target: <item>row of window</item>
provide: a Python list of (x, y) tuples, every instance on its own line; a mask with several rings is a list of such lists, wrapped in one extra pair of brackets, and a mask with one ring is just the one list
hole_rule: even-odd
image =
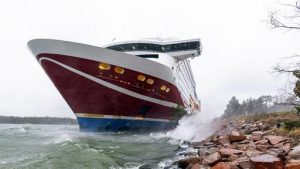
[[(146, 83), (151, 85), (154, 84), (154, 80), (151, 78), (147, 78), (143, 75), (139, 75), (137, 76), (137, 80), (138, 80), (142, 82), (146, 81)], [(111, 66), (109, 64), (105, 63), (104, 64), (103, 62), (99, 64), (98, 68), (101, 70), (110, 70), (111, 68)], [(120, 74), (124, 74), (125, 70), (124, 68), (118, 67), (114, 67), (114, 72)], [(164, 85), (163, 84), (160, 88), (162, 91), (169, 92), (170, 90), (170, 88), (168, 88)]]
[(108, 47), (106, 48), (113, 50), (126, 52), (127, 51), (146, 51), (165, 52), (171, 52), (189, 50), (200, 50), (200, 42), (198, 41), (194, 41), (196, 42), (191, 42), (172, 44), (164, 45), (145, 43), (132, 43), (116, 45)]

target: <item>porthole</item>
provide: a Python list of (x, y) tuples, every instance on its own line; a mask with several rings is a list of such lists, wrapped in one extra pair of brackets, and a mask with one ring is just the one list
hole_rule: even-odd
[(140, 81), (145, 81), (146, 77), (143, 75), (138, 75), (137, 79)]
[(159, 88), (164, 91), (164, 89), (165, 91), (167, 87), (164, 85), (163, 85)]
[(108, 64), (106, 63), (100, 63), (98, 67), (100, 68), (98, 69), (104, 70), (108, 70), (112, 67)]
[(154, 80), (150, 78), (148, 78), (146, 82), (149, 84), (153, 84), (154, 82)]
[(123, 68), (119, 67), (115, 67), (114, 70), (115, 72), (119, 74), (123, 74), (125, 71)]
[(167, 94), (170, 90), (170, 88), (166, 88), (165, 92), (166, 90)]

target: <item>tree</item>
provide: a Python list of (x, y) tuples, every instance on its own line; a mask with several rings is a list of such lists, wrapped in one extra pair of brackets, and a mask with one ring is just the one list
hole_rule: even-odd
[[(288, 31), (293, 30), (300, 31), (300, 0), (296, 0), (294, 4), (282, 4), (289, 9), (284, 11), (282, 10), (274, 11), (270, 13), (269, 18), (269, 23), (272, 27), (274, 29), (279, 29), (277, 28), (283, 29)], [(300, 98), (300, 64), (299, 59), (297, 61), (288, 66), (281, 66), (279, 65), (274, 67), (275, 72), (292, 74), (296, 79), (294, 83), (295, 88), (294, 86), (293, 94)], [(290, 104), (294, 104), (298, 112), (299, 115), (300, 113), (300, 105), (296, 103), (292, 103)], [(292, 58), (298, 58), (300, 57), (300, 55), (296, 55), (289, 57)]]
[(241, 106), (239, 102), (236, 98), (237, 97), (233, 96), (226, 107), (226, 110), (224, 112), (224, 117), (232, 117), (232, 116), (240, 114), (240, 112)]
[[(227, 105), (227, 106), (222, 117), (224, 118), (228, 118), (230, 117), (244, 115), (261, 114), (275, 112), (289, 111), (293, 109), (293, 106), (286, 104), (284, 104), (288, 101), (284, 98), (280, 98), (279, 100), (278, 96), (273, 97), (273, 96), (268, 95), (264, 95), (257, 98), (249, 98), (245, 100), (243, 100), (241, 104), (240, 104), (238, 99), (234, 96), (231, 99)], [(292, 98), (288, 98), (288, 100), (290, 99), (294, 100)]]
[(269, 20), (270, 24), (274, 29), (278, 28), (282, 28), (288, 30), (300, 30), (300, 24), (299, 26), (300, 16), (300, 0), (299, 0), (294, 3), (296, 4), (282, 4), (282, 5), (287, 7), (290, 9), (283, 11), (282, 10), (272, 11), (269, 15)]

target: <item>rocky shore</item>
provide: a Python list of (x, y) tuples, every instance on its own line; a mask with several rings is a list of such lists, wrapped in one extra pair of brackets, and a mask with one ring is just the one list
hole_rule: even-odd
[(183, 169), (260, 169), (300, 169), (300, 147), (299, 140), (283, 136), (278, 136), (273, 130), (281, 126), (279, 125), (272, 126), (268, 123), (264, 121), (247, 122), (244, 120), (235, 121), (227, 122), (219, 126), (219, 127), (213, 135), (206, 139), (199, 142), (185, 142), (180, 147), (179, 155), (184, 158), (174, 163), (174, 164)]

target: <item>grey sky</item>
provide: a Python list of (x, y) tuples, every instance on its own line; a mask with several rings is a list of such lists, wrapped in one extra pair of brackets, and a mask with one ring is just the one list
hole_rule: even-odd
[[(203, 54), (192, 61), (192, 66), (196, 80), (199, 96), (202, 101), (203, 113), (214, 116), (222, 113), (229, 99), (234, 95), (241, 99), (259, 96), (263, 94), (275, 94), (277, 90), (283, 83), (283, 79), (279, 79), (269, 73), (272, 66), (281, 61), (281, 58), (300, 52), (300, 34), (296, 32), (286, 32), (272, 29), (262, 21), (267, 19), (268, 14), (271, 10), (281, 8), (276, 0), (221, 0), (217, 1), (205, 0), (187, 0), (183, 1), (167, 0), (153, 0), (149, 1), (133, 0), (122, 1), (110, 0), (105, 1), (93, 0), (53, 0), (49, 1), (35, 0), (18, 1), (14, 0), (3, 0), (0, 6), (0, 44), (1, 48), (0, 77), (0, 115), (41, 116), (63, 116), (74, 117), (72, 112), (29, 51), (26, 46), (27, 41), (34, 38), (50, 38), (66, 40), (101, 46), (111, 42), (113, 38), (120, 40), (126, 40), (149, 37), (176, 37), (181, 39), (194, 38), (201, 38), (203, 45)], [(294, 0), (284, 0), (285, 4)]]

